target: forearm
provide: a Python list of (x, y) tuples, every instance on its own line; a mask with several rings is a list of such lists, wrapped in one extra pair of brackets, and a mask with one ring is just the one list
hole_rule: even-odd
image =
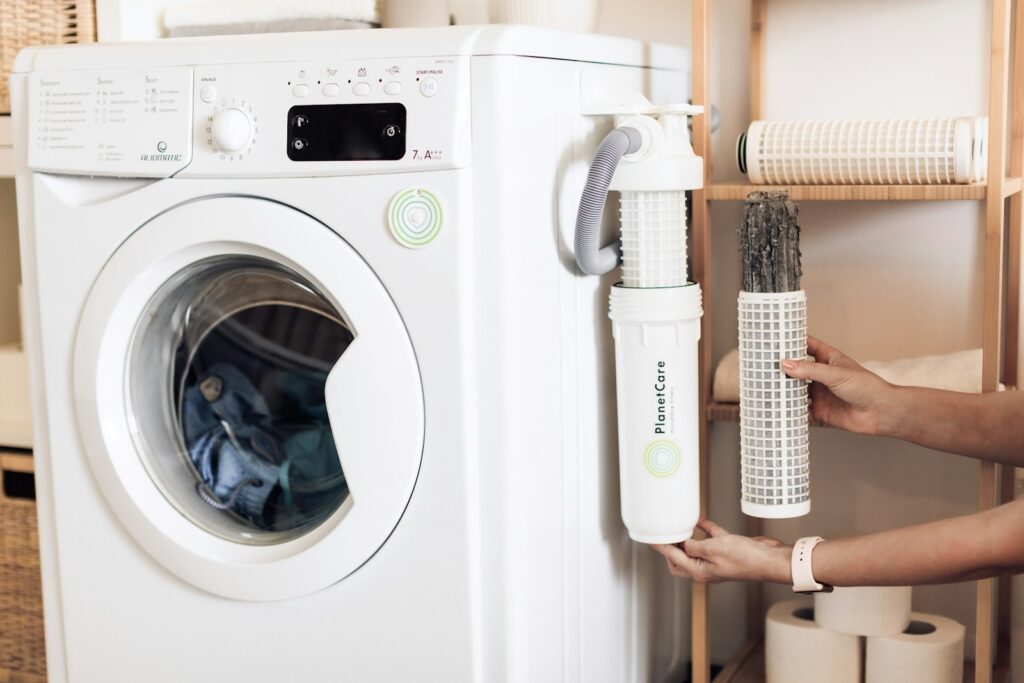
[(813, 572), (818, 581), (838, 586), (877, 585), (911, 585), (945, 583), (988, 577), (1009, 571), (1024, 569), (1024, 501), (1017, 501), (986, 512), (873, 534), (843, 539), (830, 540), (818, 545), (813, 552)]
[(934, 449), (982, 459), (1024, 467), (1024, 392), (998, 392), (979, 394), (971, 394), (913, 387), (895, 387), (889, 407), (879, 419), (879, 429), (881, 433)]

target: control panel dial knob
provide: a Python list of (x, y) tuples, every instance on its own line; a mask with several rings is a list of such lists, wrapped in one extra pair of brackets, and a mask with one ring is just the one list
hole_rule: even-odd
[(244, 148), (249, 142), (252, 136), (252, 124), (247, 114), (240, 109), (231, 107), (216, 112), (213, 116), (211, 131), (213, 140), (217, 148), (224, 152), (236, 152)]

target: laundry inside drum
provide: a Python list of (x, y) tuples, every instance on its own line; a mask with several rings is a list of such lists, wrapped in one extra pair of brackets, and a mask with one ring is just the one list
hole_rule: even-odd
[[(151, 305), (155, 310), (147, 330), (138, 335), (138, 372), (133, 373), (133, 404), (141, 415), (138, 434), (150, 474), (169, 501), (191, 521), (218, 535), (238, 542), (267, 544), (289, 541), (320, 525), (345, 502), (349, 492), (327, 410), (326, 391), (327, 376), (353, 340), (353, 334), (336, 308), (302, 277), (269, 261), (218, 259), (168, 283)], [(162, 365), (170, 384), (163, 393), (164, 438), (154, 420), (144, 429), (145, 416), (154, 412), (137, 408), (154, 400), (135, 390), (142, 370)], [(153, 346), (165, 349), (154, 355)], [(159, 330), (172, 333), (159, 338)]]

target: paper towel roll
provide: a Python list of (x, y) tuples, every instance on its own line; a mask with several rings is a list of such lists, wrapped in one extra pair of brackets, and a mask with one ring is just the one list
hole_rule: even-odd
[(916, 613), (912, 613), (910, 623), (905, 632), (890, 636), (867, 637), (866, 654), (866, 683), (961, 683), (963, 679), (963, 666), (965, 627), (961, 624), (945, 617)]
[(765, 650), (766, 683), (859, 683), (861, 679), (861, 639), (856, 636), (824, 630), (815, 623), (812, 602), (806, 598), (775, 603), (767, 612)]
[(901, 633), (910, 622), (912, 592), (910, 587), (847, 587), (834, 589), (833, 593), (817, 593), (814, 597), (815, 620), (823, 628), (834, 631), (863, 636), (892, 635)]

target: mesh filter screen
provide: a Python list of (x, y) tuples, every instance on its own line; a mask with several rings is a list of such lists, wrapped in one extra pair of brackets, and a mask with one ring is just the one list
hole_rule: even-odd
[(966, 183), (984, 179), (987, 119), (949, 118), (870, 120), (806, 121), (754, 121), (740, 139), (738, 152), (740, 165), (754, 183), (777, 184), (943, 184)]
[[(809, 502), (808, 392), (806, 382), (787, 377), (780, 369), (780, 359), (806, 356), (806, 298), (803, 291), (780, 293), (739, 293), (739, 312), (741, 452), (741, 494), (745, 512), (759, 516), (787, 516), (782, 507)], [(778, 514), (768, 514), (758, 506), (775, 506)]]
[(621, 193), (620, 206), (622, 262), (622, 279), (624, 286), (645, 288), (682, 286), (687, 285), (686, 196), (684, 191), (625, 191)]

